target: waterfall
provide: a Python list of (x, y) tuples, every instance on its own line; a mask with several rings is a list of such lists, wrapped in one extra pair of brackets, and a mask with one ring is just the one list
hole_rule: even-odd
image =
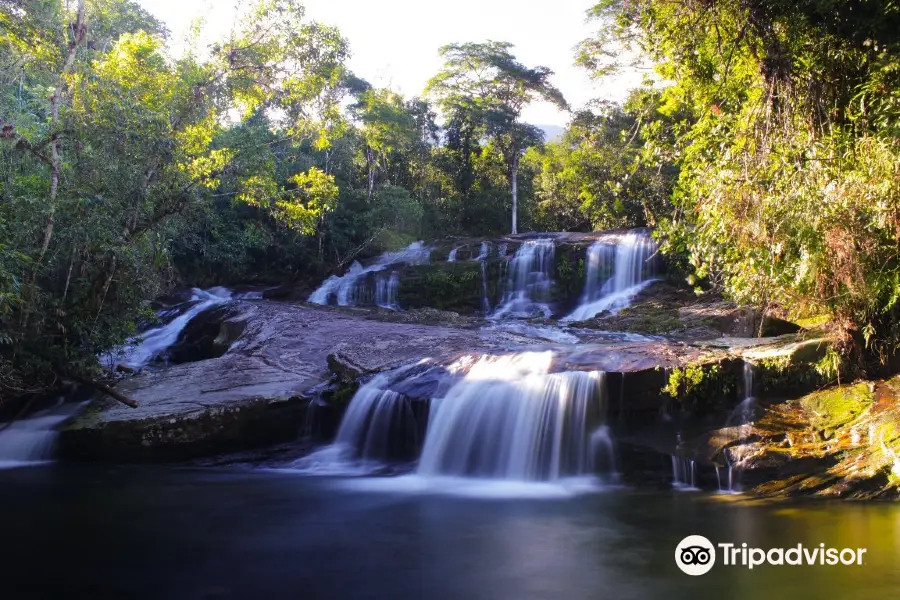
[(480, 264), (482, 288), (482, 310), (485, 316), (486, 315), (490, 314), (491, 308), (489, 296), (487, 277), (487, 270), (486, 261), (482, 260)]
[[(547, 351), (498, 356), (464, 357), (445, 369), (425, 362), (378, 375), (358, 390), (345, 413), (334, 443), (294, 463), (293, 467), (309, 472), (340, 474), (363, 474), (419, 459), (416, 474), (422, 477), (449, 476), (515, 481), (551, 481), (596, 474), (616, 478), (616, 463), (611, 435), (605, 423), (606, 409), (606, 385), (603, 371), (550, 373), (555, 353)], [(410, 399), (408, 395), (430, 398), (430, 402)]]
[(448, 255), (447, 262), (456, 262), (457, 258), (457, 256), (458, 250), (462, 247), (455, 247), (450, 251)]
[(416, 459), (421, 446), (420, 433), (423, 429), (408, 397), (389, 388), (393, 384), (416, 377), (419, 373), (407, 374), (418, 365), (412, 365), (392, 371), (381, 373), (360, 387), (351, 400), (342, 419), (334, 443), (297, 461), (292, 466), (302, 470), (321, 473), (362, 474), (382, 469), (385, 465), (410, 462)]
[(57, 406), (36, 413), (27, 418), (18, 420), (10, 424), (3, 424), (0, 433), (0, 469), (41, 464), (52, 460), (58, 434), (57, 427), (74, 415), (82, 404), (60, 402)]
[(551, 272), (554, 267), (554, 257), (555, 245), (552, 239), (538, 239), (524, 242), (511, 261), (507, 283), (500, 306), (491, 318), (514, 317), (530, 318), (541, 315), (548, 318), (552, 313), (548, 303), (552, 282)]
[(327, 305), (333, 301), (340, 306), (347, 306), (359, 304), (364, 293), (368, 274), (386, 270), (390, 265), (405, 264), (423, 264), (429, 262), (431, 250), (420, 241), (412, 244), (402, 251), (382, 253), (371, 265), (364, 267), (358, 262), (354, 262), (343, 276), (331, 276), (316, 290), (310, 295), (308, 302), (316, 304)]
[(451, 388), (444, 397), (432, 399), (429, 417), (429, 427), (417, 472), (421, 476), (456, 476), (528, 481), (549, 481), (574, 476), (590, 474), (602, 469), (609, 473), (614, 472), (610, 436), (604, 425), (606, 409), (604, 372), (577, 372), (549, 373), (554, 355), (550, 352), (527, 352), (508, 356), (482, 357), (473, 364), (465, 377)]
[[(743, 367), (742, 387), (743, 399), (731, 413), (726, 421), (726, 428), (736, 428), (737, 432), (733, 435), (733, 439), (741, 439), (747, 436), (751, 431), (756, 411), (756, 399), (754, 395), (754, 365), (749, 362), (744, 362)], [(726, 463), (727, 479), (727, 488), (719, 479), (719, 491), (733, 493), (740, 491), (734, 487), (734, 471), (738, 467), (745, 457), (739, 448), (727, 448), (722, 452)]]
[[(589, 248), (585, 287), (579, 307), (569, 315), (562, 321), (579, 321), (589, 319), (604, 311), (615, 311), (628, 306), (633, 298), (653, 280), (654, 271), (652, 258), (657, 251), (657, 245), (647, 232), (630, 232), (621, 237), (615, 247), (614, 254), (609, 243), (603, 240), (597, 241)], [(600, 287), (599, 282), (609, 271), (609, 263), (611, 255), (613, 263), (611, 276)]]
[(754, 398), (753, 390), (754, 392), (754, 367), (752, 363), (748, 362), (743, 362), (743, 374), (742, 378), (744, 398), (745, 400)]
[(377, 306), (388, 309), (395, 310), (399, 308), (398, 300), (399, 280), (399, 273), (393, 270), (387, 278), (384, 274), (378, 274), (376, 281), (376, 285), (375, 302)]
[(508, 245), (507, 243), (503, 243), (498, 246), (498, 257), (500, 258), (504, 258), (507, 256), (508, 252)]
[(673, 485), (676, 489), (687, 490), (697, 490), (696, 479), (696, 466), (695, 461), (685, 458), (681, 458), (671, 454), (673, 477)]
[[(223, 304), (232, 299), (232, 293), (225, 288), (218, 287), (207, 290), (193, 289), (191, 298), (189, 302), (174, 309), (176, 312), (186, 306), (190, 307), (165, 325), (151, 328), (139, 335), (140, 343), (133, 340), (120, 351), (125, 355), (121, 358), (115, 352), (101, 356), (101, 363), (108, 364), (120, 363), (135, 369), (145, 366), (176, 342), (180, 333), (192, 319), (202, 312), (215, 306)], [(173, 312), (170, 308), (166, 313)]]
[(586, 279), (583, 293), (581, 299), (581, 305), (588, 305), (598, 300), (604, 295), (603, 282), (609, 279), (614, 269), (617, 246), (606, 241), (600, 240), (591, 245), (587, 252)]
[(490, 315), (491, 307), (489, 297), (487, 277), (487, 260), (489, 253), (489, 246), (487, 242), (482, 242), (479, 255), (477, 256), (475, 260), (480, 261), (480, 265), (482, 289), (482, 310), (485, 315)]

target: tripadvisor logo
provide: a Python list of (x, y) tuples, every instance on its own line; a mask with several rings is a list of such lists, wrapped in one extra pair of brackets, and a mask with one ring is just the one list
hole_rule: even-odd
[(678, 544), (675, 551), (675, 563), (687, 575), (698, 576), (709, 572), (716, 563), (717, 549), (723, 566), (745, 567), (749, 569), (763, 565), (783, 566), (810, 565), (862, 565), (866, 548), (845, 548), (841, 549), (826, 547), (824, 543), (816, 547), (806, 547), (801, 544), (788, 548), (773, 548), (766, 550), (760, 548), (750, 547), (746, 544), (722, 543), (715, 545), (705, 537), (697, 535), (689, 535)]

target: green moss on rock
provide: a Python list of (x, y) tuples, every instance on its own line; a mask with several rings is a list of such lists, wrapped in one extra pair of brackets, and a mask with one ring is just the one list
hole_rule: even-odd
[[(398, 298), (400, 305), (406, 309), (433, 308), (446, 311), (454, 311), (462, 313), (473, 313), (481, 310), (483, 292), (480, 262), (466, 261), (467, 262), (441, 263), (408, 267), (400, 279)], [(488, 274), (489, 292), (492, 285), (496, 289), (496, 277), (490, 277), (491, 272), (497, 273), (496, 261), (492, 261), (488, 266)]]
[(865, 412), (871, 405), (874, 397), (872, 388), (866, 381), (848, 386), (843, 386), (815, 393), (805, 397), (801, 401), (801, 405), (807, 414), (811, 425), (815, 429), (830, 433), (836, 429), (853, 421)]
[(669, 371), (667, 382), (662, 392), (676, 400), (684, 410), (699, 413), (730, 407), (734, 403), (739, 387), (738, 371), (740, 362), (731, 359), (708, 363), (693, 363)]

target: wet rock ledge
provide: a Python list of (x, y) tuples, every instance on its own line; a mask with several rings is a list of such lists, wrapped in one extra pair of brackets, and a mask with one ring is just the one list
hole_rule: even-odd
[[(324, 420), (323, 435), (330, 435), (358, 383), (375, 373), (429, 357), (434, 365), (446, 365), (466, 354), (553, 350), (559, 370), (602, 370), (608, 373), (611, 413), (656, 413), (673, 402), (685, 410), (695, 410), (698, 399), (725, 405), (734, 404), (743, 357), (765, 357), (789, 381), (816, 382), (816, 361), (828, 351), (829, 340), (806, 332), (764, 340), (717, 338), (687, 342), (624, 336), (611, 339), (607, 333), (572, 327), (565, 331), (583, 342), (577, 345), (556, 343), (542, 337), (547, 328), (510, 327), (457, 318), (442, 321), (429, 311), (424, 322), (413, 318), (416, 313), (392, 313), (405, 318), (382, 320), (379, 313), (275, 302), (238, 300), (216, 309), (216, 322), (201, 318), (200, 344), (213, 350), (193, 352), (197, 360), (145, 371), (122, 380), (116, 388), (140, 403), (134, 410), (109, 399), (95, 399), (85, 412), (63, 429), (59, 444), (62, 458), (80, 460), (147, 461), (185, 459), (293, 441), (309, 423), (310, 406), (316, 406), (316, 420)], [(699, 385), (672, 385), (673, 376), (680, 381), (693, 381), (701, 374)]]

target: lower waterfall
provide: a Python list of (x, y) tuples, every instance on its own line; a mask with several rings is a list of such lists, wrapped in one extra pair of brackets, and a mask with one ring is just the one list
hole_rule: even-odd
[(616, 476), (613, 443), (605, 423), (606, 407), (605, 373), (576, 371), (551, 373), (555, 353), (548, 351), (495, 356), (465, 357), (441, 371), (447, 374), (433, 390), (430, 403), (424, 400), (413, 401), (395, 389), (414, 389), (422, 371), (409, 367), (376, 376), (356, 392), (341, 423), (335, 443), (294, 463), (294, 467), (313, 472), (355, 474), (372, 472), (389, 465), (419, 459), (415, 474), (425, 478), (445, 476), (527, 482), (552, 482), (568, 478), (595, 475)]
[(604, 372), (549, 373), (554, 356), (552, 352), (527, 352), (508, 356), (480, 358), (461, 381), (452, 387), (445, 397), (433, 399), (429, 418), (430, 424), (417, 473), (429, 476), (444, 475), (534, 481), (550, 481), (568, 477), (591, 474), (599, 469), (610, 473), (614, 472), (610, 438), (604, 425), (606, 408)]
[(0, 424), (0, 469), (23, 466), (28, 466), (47, 462), (52, 459), (58, 436), (58, 427), (74, 415), (84, 405), (61, 402), (55, 406), (35, 413), (26, 418), (7, 423)]

